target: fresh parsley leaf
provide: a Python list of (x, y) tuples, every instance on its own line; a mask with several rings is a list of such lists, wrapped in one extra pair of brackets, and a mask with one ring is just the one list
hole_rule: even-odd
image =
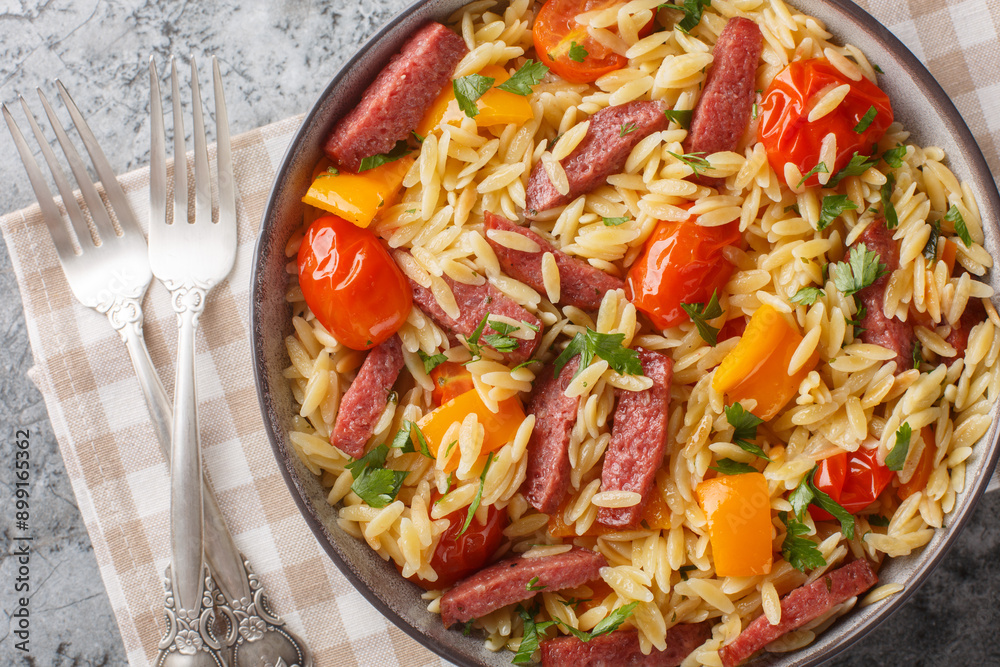
[(594, 627), (590, 634), (591, 638), (612, 632), (618, 629), (625, 620), (630, 616), (637, 605), (639, 601), (634, 601), (614, 610)]
[(584, 642), (589, 642), (592, 638), (591, 634), (577, 629), (564, 622), (557, 618), (555, 618), (553, 622), (558, 626), (574, 636)]
[(475, 619), (471, 619), (466, 622), (464, 626), (462, 631), (464, 636), (470, 636), (473, 626)]
[(871, 63), (874, 70), (880, 74), (884, 74), (883, 70), (875, 63)]
[[(418, 425), (414, 422), (408, 420), (404, 420), (401, 427), (392, 440), (390, 447), (399, 449), (404, 453), (420, 453), (428, 458), (435, 458), (431, 453), (425, 437)], [(414, 433), (416, 436), (416, 445), (414, 439)]]
[(853, 129), (855, 133), (860, 134), (867, 130), (877, 115), (877, 109), (872, 105), (866, 113), (861, 118)]
[(752, 106), (751, 113), (751, 119), (754, 120), (759, 116), (760, 108), (758, 103), (754, 102)]
[(813, 478), (818, 468), (814, 468), (809, 475), (809, 483), (814, 496), (812, 503), (824, 510), (836, 518), (841, 523), (841, 532), (846, 539), (852, 539), (855, 531), (855, 521), (853, 516), (844, 508), (823, 491), (816, 487), (813, 481)]
[(411, 130), (411, 134), (416, 141), (420, 144), (424, 143), (425, 137), (421, 135), (414, 130)]
[(582, 63), (589, 54), (585, 47), (575, 41), (571, 43), (568, 55), (569, 59), (575, 62)]
[(825, 296), (825, 292), (821, 289), (813, 286), (808, 286), (799, 289), (790, 299), (791, 303), (799, 304), (809, 306), (814, 304), (818, 298)]
[(496, 87), (504, 91), (523, 96), (529, 95), (532, 91), (531, 86), (539, 84), (550, 69), (540, 62), (536, 62), (532, 60), (528, 60), (506, 81)]
[(693, 565), (686, 565), (680, 567), (678, 571), (680, 575), (682, 581), (688, 581), (689, 577), (688, 573), (697, 570), (697, 566)]
[(792, 204), (784, 208), (784, 212), (787, 213), (790, 211), (794, 212), (797, 215), (801, 216), (800, 210), (797, 204)]
[(796, 488), (790, 493), (788, 498), (789, 502), (792, 506), (794, 515), (797, 520), (803, 521), (808, 505), (813, 501), (814, 497), (811, 485), (809, 481), (811, 475), (805, 475)]
[(326, 178), (333, 177), (339, 175), (339, 170), (335, 167), (329, 166), (326, 170), (317, 176), (317, 178)]
[(941, 225), (939, 220), (936, 220), (931, 223), (931, 233), (922, 251), (925, 258), (929, 262), (933, 262), (937, 260), (938, 243), (941, 231)]
[(481, 356), (481, 352), (480, 339), (486, 326), (490, 313), (487, 313), (482, 319), (472, 333), (467, 337), (466, 341), (471, 352), (474, 357)]
[[(445, 496), (449, 493), (453, 485), (454, 479), (454, 471), (446, 478), (446, 484), (445, 489), (441, 496), (433, 502), (435, 505), (443, 500)], [(453, 441), (449, 447), (449, 452), (451, 447), (458, 441)]]
[(824, 162), (820, 162), (805, 174), (796, 185), (796, 188), (800, 187), (812, 176), (821, 173), (825, 174), (830, 172)]
[(520, 369), (528, 366), (539, 361), (538, 359), (530, 359), (520, 363), (515, 366), (511, 369), (512, 371)]
[(681, 307), (688, 315), (694, 324), (703, 340), (713, 347), (718, 343), (718, 334), (720, 329), (710, 326), (707, 321), (720, 317), (724, 313), (718, 301), (717, 290), (714, 290), (708, 304), (694, 303), (695, 304), (681, 303)]
[(880, 257), (877, 253), (868, 250), (864, 243), (854, 246), (850, 251), (847, 262), (841, 261), (831, 266), (831, 275), (835, 285), (845, 296), (849, 296), (871, 285), (888, 272), (885, 265), (880, 262)]
[(757, 472), (755, 468), (745, 463), (739, 462), (729, 458), (724, 458), (717, 461), (717, 466), (710, 466), (711, 469), (725, 475), (734, 475)]
[(863, 174), (867, 169), (876, 164), (875, 160), (871, 159), (867, 156), (855, 152), (847, 165), (830, 178), (826, 185), (830, 188), (836, 187), (843, 179), (849, 176), (857, 176)]
[(846, 210), (854, 210), (858, 208), (856, 204), (845, 194), (823, 196), (820, 214), (817, 224), (817, 230), (822, 230), (827, 227)]
[(532, 663), (532, 655), (538, 650), (539, 644), (539, 633), (543, 632), (554, 624), (552, 621), (548, 621), (539, 623), (535, 622), (533, 613), (523, 607), (523, 605), (518, 605), (516, 609), (523, 622), (523, 637), (518, 650), (511, 662), (514, 664)]
[(889, 519), (882, 515), (875, 514), (866, 516), (868, 522), (871, 526), (882, 527), (888, 527), (890, 523)]
[(547, 588), (547, 585), (538, 585), (539, 578), (535, 576), (528, 582), (526, 586), (526, 590), (531, 591), (536, 591), (541, 590)]
[(624, 137), (638, 129), (636, 122), (632, 121), (621, 125), (619, 132), (620, 137)]
[(458, 441), (456, 440), (452, 440), (448, 445), (445, 451), (445, 457), (449, 456), (452, 450), (457, 443)]
[(520, 327), (503, 321), (495, 320), (490, 320), (488, 323), (490, 327), (500, 335), (507, 335), (520, 329)]
[(494, 456), (494, 452), (490, 452), (480, 477), (480, 482), (479, 487), (472, 503), (469, 507), (468, 513), (464, 524), (462, 528), (455, 537), (460, 536), (466, 532), (481, 502), (486, 477)]
[(360, 162), (358, 169), (358, 173), (366, 171), (400, 159), (411, 152), (409, 146), (405, 140), (399, 140), (389, 153), (375, 155), (363, 158)]
[(957, 207), (953, 204), (944, 216), (944, 220), (953, 224), (955, 232), (967, 247), (971, 247), (972, 240), (963, 217)]
[(898, 168), (902, 166), (903, 160), (906, 156), (907, 150), (905, 146), (901, 144), (897, 144), (897, 146), (884, 152), (881, 157), (891, 168)]
[(913, 368), (918, 370), (923, 360), (922, 345), (918, 339), (914, 344), (913, 349)]
[(643, 371), (637, 351), (621, 346), (624, 339), (624, 334), (605, 334), (596, 332), (588, 328), (585, 333), (577, 333), (560, 355), (554, 361), (555, 372), (556, 378), (571, 358), (579, 354), (581, 358), (577, 374), (589, 365), (595, 356), (608, 361), (610, 367), (620, 374), (642, 375)]
[(668, 110), (663, 111), (668, 120), (678, 124), (680, 126), (685, 129), (689, 129), (693, 116), (693, 110)]
[(520, 329), (520, 327), (501, 321), (490, 320), (488, 324), (496, 333), (486, 335), (482, 337), (483, 342), (489, 345), (498, 351), (504, 353), (514, 352), (519, 346), (519, 340), (507, 335)]
[(345, 465), (346, 468), (351, 471), (356, 480), (366, 468), (371, 467), (384, 467), (390, 446), (383, 444), (373, 448), (361, 457)]
[(459, 107), (468, 117), (474, 118), (479, 112), (476, 101), (493, 86), (495, 79), (491, 77), (485, 77), (478, 74), (472, 74), (453, 80), (453, 91)]
[(701, 170), (712, 169), (711, 165), (703, 156), (704, 152), (687, 153), (683, 154), (677, 154), (669, 150), (668, 153), (690, 167), (695, 175), (699, 177)]
[(809, 530), (807, 525), (788, 516), (788, 512), (780, 512), (779, 517), (786, 526), (786, 536), (781, 547), (782, 555), (788, 563), (798, 570), (803, 573), (808, 569), (814, 569), (825, 566), (826, 562), (818, 548), (817, 544), (804, 536)]
[(388, 454), (389, 446), (384, 443), (371, 450), (362, 457), (346, 465), (354, 478), (351, 488), (365, 503), (374, 508), (382, 508), (394, 501), (409, 471), (401, 471), (386, 469), (384, 465)]
[(912, 434), (912, 430), (908, 422), (904, 422), (895, 433), (895, 444), (885, 458), (885, 465), (892, 471), (901, 471), (905, 463), (909, 449)]
[(628, 216), (620, 217), (602, 217), (603, 225), (610, 227), (619, 226), (623, 224), (629, 220)]
[(887, 181), (881, 187), (880, 192), (881, 202), (883, 206), (886, 226), (890, 230), (895, 229), (898, 225), (898, 218), (894, 206), (891, 201), (891, 196), (895, 187), (895, 179), (894, 175), (890, 173), (887, 177)]
[(684, 14), (684, 18), (677, 23), (677, 27), (684, 32), (687, 33), (700, 23), (704, 9), (711, 6), (711, 0), (683, 0), (683, 4), (671, 8), (681, 10)]
[(734, 429), (733, 442), (742, 449), (768, 461), (771, 460), (760, 447), (752, 442), (757, 436), (757, 427), (764, 421), (743, 408), (741, 403), (737, 402), (724, 408), (727, 420)]
[(442, 354), (428, 355), (421, 350), (418, 350), (418, 355), (422, 361), (424, 366), (425, 372), (429, 374), (432, 370), (442, 363), (447, 361), (446, 355)]

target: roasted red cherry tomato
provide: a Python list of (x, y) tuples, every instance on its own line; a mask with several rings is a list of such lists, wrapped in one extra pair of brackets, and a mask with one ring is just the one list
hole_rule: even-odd
[[(758, 134), (774, 171), (784, 181), (785, 163), (792, 162), (803, 176), (818, 165), (823, 138), (832, 132), (836, 138), (836, 159), (833, 165), (823, 163), (831, 175), (846, 166), (854, 154), (871, 155), (873, 144), (877, 143), (893, 120), (893, 112), (888, 96), (866, 77), (854, 82), (846, 77), (825, 58), (793, 62), (777, 75), (764, 94), (761, 105), (762, 114)], [(809, 113), (825, 93), (843, 84), (849, 85), (850, 89), (843, 101), (831, 112), (812, 122), (808, 120)], [(869, 124), (859, 132), (855, 129), (864, 125), (863, 121), (874, 107), (875, 113)], [(819, 184), (817, 176), (812, 174), (804, 183), (813, 187)], [(789, 187), (796, 187), (798, 183), (788, 183)]]
[(442, 362), (431, 371), (430, 376), (434, 384), (434, 388), (432, 392), (432, 400), (435, 406), (440, 406), (458, 396), (472, 390), (474, 386), (471, 374), (464, 365), (453, 362)]
[[(548, 0), (539, 11), (533, 26), (533, 38), (536, 52), (540, 61), (564, 79), (573, 82), (592, 82), (605, 74), (625, 66), (629, 60), (599, 43), (588, 34), (586, 26), (576, 22), (575, 17), (586, 12), (603, 9), (624, 3), (624, 0)], [(649, 33), (656, 15), (640, 31), (641, 36)]]
[(427, 590), (445, 588), (481, 569), (499, 547), (503, 537), (503, 531), (508, 523), (507, 510), (488, 507), (486, 523), (481, 525), (474, 517), (465, 533), (458, 535), (467, 517), (468, 508), (463, 508), (446, 516), (450, 523), (449, 528), (442, 534), (430, 561), (430, 565), (438, 575), (438, 580), (431, 582), (414, 575), (408, 579)]
[(401, 271), (373, 233), (336, 216), (325, 216), (312, 223), (306, 233), (298, 253), (299, 283), (307, 303), (320, 322), (342, 343), (351, 349), (364, 350), (380, 344), (396, 332), (407, 318), (412, 306), (412, 291)]
[[(823, 460), (819, 465), (813, 481), (814, 485), (840, 504), (847, 511), (853, 514), (866, 508), (873, 503), (884, 490), (891, 480), (893, 472), (877, 461), (877, 449), (867, 449), (863, 447), (852, 453), (842, 453)], [(808, 509), (815, 520), (831, 520), (833, 516), (812, 504)]]
[(643, 253), (629, 270), (626, 280), (626, 293), (636, 308), (645, 313), (658, 328), (665, 329), (689, 320), (680, 303), (707, 303), (715, 290), (721, 290), (728, 280), (734, 268), (721, 252), (725, 246), (738, 244), (741, 237), (737, 222), (715, 227), (701, 227), (692, 220), (680, 222), (661, 222), (647, 241)]

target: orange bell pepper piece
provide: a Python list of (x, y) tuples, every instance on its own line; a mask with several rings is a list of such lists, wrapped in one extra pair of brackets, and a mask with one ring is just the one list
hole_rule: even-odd
[[(670, 529), (671, 511), (658, 490), (654, 488), (644, 509), (639, 528), (647, 528), (653, 530)], [(557, 511), (550, 516), (548, 527), (550, 534), (554, 537), (577, 537), (573, 526), (565, 523), (563, 516), (568, 499)], [(594, 537), (623, 530), (622, 529), (601, 524), (595, 521), (583, 535)]]
[(929, 426), (924, 426), (921, 432), (924, 444), (919, 460), (912, 476), (909, 481), (899, 486), (897, 494), (901, 500), (905, 500), (912, 495), (925, 489), (934, 468), (934, 461), (937, 451), (933, 429)]
[[(478, 115), (473, 118), (480, 128), (499, 124), (522, 124), (533, 117), (532, 109), (526, 97), (495, 88), (510, 78), (506, 70), (500, 66), (490, 65), (477, 72), (482, 76), (495, 78), (494, 86), (477, 100)], [(435, 130), (441, 123), (454, 124), (460, 123), (465, 114), (459, 109), (454, 93), (453, 87), (449, 85), (444, 88), (429, 108), (415, 131), (421, 136), (426, 136)]]
[[(512, 440), (525, 416), (521, 403), (516, 397), (499, 402), (499, 412), (492, 413), (479, 396), (478, 392), (474, 389), (462, 394), (447, 402), (421, 419), (418, 424), (426, 439), (431, 453), (437, 458), (439, 451), (446, 452), (450, 444), (443, 442), (446, 433), (453, 423), (463, 421), (467, 414), (476, 413), (479, 422), (484, 428), (484, 437), (480, 457), (484, 456), (499, 449)], [(454, 453), (445, 468), (445, 472), (451, 472), (457, 469), (460, 457)]]
[(949, 239), (946, 239), (944, 245), (941, 256), (941, 260), (944, 261), (948, 268), (948, 276), (952, 275), (953, 273), (956, 260), (957, 246), (954, 242)]
[(790, 360), (802, 338), (797, 326), (787, 320), (770, 305), (765, 304), (758, 309), (751, 318), (738, 344), (722, 361), (713, 378), (713, 388), (728, 395), (731, 403), (752, 399), (756, 401), (755, 415), (765, 421), (774, 417), (795, 394), (806, 375), (814, 369), (818, 362), (818, 351), (814, 353), (794, 375), (789, 376), (787, 371)]
[(305, 203), (335, 214), (362, 228), (367, 228), (380, 210), (393, 204), (402, 186), (403, 178), (414, 161), (413, 157), (407, 156), (400, 159), (357, 174), (344, 171), (337, 173), (325, 171), (317, 175), (302, 201)]
[(738, 577), (765, 574), (769, 573), (773, 562), (770, 498), (766, 481), (762, 473), (745, 473), (747, 474), (719, 476), (702, 482), (695, 489), (699, 503), (708, 518), (708, 530), (717, 575)]

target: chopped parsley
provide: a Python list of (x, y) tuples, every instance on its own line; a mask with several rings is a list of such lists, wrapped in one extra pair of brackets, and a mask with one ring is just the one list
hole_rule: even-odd
[(871, 63), (874, 70), (880, 74), (884, 74), (883, 70), (875, 63)]
[(827, 227), (846, 210), (854, 210), (858, 208), (857, 204), (850, 200), (846, 194), (831, 195), (824, 196), (822, 200), (821, 209), (817, 224), (817, 230), (822, 230)]
[(701, 337), (710, 345), (714, 347), (718, 342), (719, 328), (712, 327), (708, 322), (721, 316), (724, 312), (719, 304), (716, 290), (714, 290), (708, 304), (696, 303), (691, 304), (681, 303), (682, 308), (695, 325)]
[(375, 155), (366, 157), (361, 160), (358, 169), (359, 173), (396, 161), (409, 154), (411, 151), (408, 144), (405, 140), (399, 140), (395, 145), (388, 153)]
[(480, 484), (472, 503), (469, 508), (465, 522), (461, 530), (457, 533), (456, 538), (465, 533), (481, 503), (484, 486), (486, 477), (494, 456), (494, 452), (490, 452), (480, 477)]
[(887, 181), (881, 187), (880, 192), (881, 202), (883, 206), (887, 229), (891, 230), (896, 228), (899, 224), (897, 214), (891, 200), (891, 196), (895, 187), (895, 179), (894, 175), (890, 173), (887, 177)]
[(486, 335), (482, 337), (483, 342), (489, 345), (498, 351), (504, 353), (514, 352), (519, 346), (519, 340), (508, 335), (509, 334), (520, 329), (518, 326), (509, 324), (505, 322), (491, 320), (487, 323), (496, 333)]
[(476, 357), (481, 356), (481, 352), (480, 339), (486, 326), (490, 313), (487, 313), (482, 319), (472, 333), (467, 337), (466, 341), (473, 356)]
[(918, 339), (914, 344), (913, 351), (913, 368), (918, 370), (923, 360), (922, 345)]
[(802, 186), (811, 176), (821, 173), (825, 174), (830, 172), (824, 162), (820, 162), (805, 174), (802, 177), (795, 187), (797, 188)]
[(858, 134), (864, 133), (869, 127), (877, 115), (877, 109), (872, 105), (864, 115), (863, 115), (854, 128), (854, 132)]
[(797, 204), (794, 204), (787, 206), (783, 209), (784, 213), (788, 213), (790, 211), (794, 212), (797, 215), (801, 216), (800, 210)]
[(944, 216), (944, 220), (953, 224), (955, 232), (967, 247), (971, 247), (972, 240), (963, 217), (957, 207), (953, 204)]
[(422, 136), (414, 130), (411, 130), (411, 134), (416, 141), (420, 144), (424, 143), (425, 138), (426, 137)]
[(674, 6), (666, 5), (667, 6), (684, 12), (684, 17), (677, 23), (677, 27), (684, 32), (687, 33), (700, 23), (704, 9), (711, 6), (711, 0), (683, 0), (682, 4)]
[(678, 124), (680, 126), (685, 129), (689, 129), (693, 114), (693, 110), (668, 110), (663, 111), (668, 120)]
[(390, 446), (382, 443), (357, 460), (348, 463), (345, 467), (351, 471), (354, 480), (350, 489), (372, 508), (382, 508), (394, 501), (409, 471), (388, 469), (384, 467)]
[(496, 87), (500, 90), (523, 96), (529, 95), (532, 91), (531, 86), (539, 84), (550, 69), (541, 63), (529, 59), (506, 81)]
[(817, 300), (819, 298), (825, 296), (825, 292), (821, 289), (813, 286), (808, 286), (799, 289), (790, 299), (791, 303), (799, 304), (807, 306), (813, 305)]
[(610, 227), (619, 226), (623, 224), (629, 220), (628, 216), (620, 217), (602, 217), (603, 225)]
[(871, 526), (882, 527), (888, 527), (891, 521), (886, 517), (882, 515), (876, 514), (866, 516), (868, 522)]
[(789, 516), (787, 512), (780, 512), (779, 517), (786, 527), (786, 535), (781, 548), (782, 555), (788, 563), (798, 570), (803, 573), (808, 569), (814, 569), (825, 566), (826, 562), (816, 543), (805, 537), (809, 530), (807, 525)]
[(931, 223), (931, 232), (922, 252), (925, 258), (930, 262), (936, 261), (937, 257), (938, 243), (941, 231), (941, 225), (939, 220), (936, 220)]
[(452, 450), (457, 443), (458, 441), (456, 440), (452, 440), (448, 445), (445, 451), (445, 457), (449, 456)]
[(835, 286), (846, 296), (850, 296), (874, 283), (882, 276), (888, 273), (886, 266), (880, 263), (880, 257), (877, 253), (868, 250), (864, 243), (851, 248), (847, 262), (842, 261), (832, 265), (830, 269)]
[(893, 471), (901, 471), (905, 463), (909, 449), (912, 434), (912, 430), (908, 422), (904, 422), (895, 433), (895, 444), (885, 458), (885, 463), (886, 467)]
[(523, 622), (523, 636), (518, 650), (511, 662), (514, 664), (528, 663), (533, 662), (532, 657), (539, 647), (539, 633), (543, 632), (553, 625), (554, 621), (548, 621), (536, 623), (534, 619), (534, 614), (523, 606), (519, 604), (516, 609)]
[(317, 176), (317, 179), (322, 178), (326, 178), (333, 177), (339, 175), (339, 170), (333, 166), (329, 166), (326, 170)]
[(727, 420), (734, 429), (733, 442), (742, 449), (768, 461), (771, 460), (760, 447), (752, 442), (757, 436), (757, 427), (764, 421), (743, 408), (741, 403), (737, 402), (724, 408)]
[(537, 576), (535, 576), (528, 582), (526, 586), (526, 590), (531, 591), (536, 591), (541, 590), (547, 588), (547, 585), (539, 585), (538, 582), (539, 580)]
[(618, 629), (631, 614), (637, 605), (639, 601), (634, 601), (614, 610), (594, 627), (590, 634), (591, 639), (601, 635), (610, 633)]
[(428, 355), (422, 350), (418, 350), (417, 352), (424, 365), (425, 372), (429, 374), (432, 370), (442, 363), (447, 361), (446, 355), (442, 354)]
[(687, 153), (683, 154), (677, 154), (669, 150), (668, 153), (690, 167), (695, 175), (698, 176), (701, 174), (701, 170), (708, 170), (712, 169), (712, 165), (703, 157), (704, 152)]
[(578, 63), (582, 63), (589, 54), (585, 47), (575, 41), (571, 43), (568, 54), (569, 59)]
[(623, 137), (637, 130), (638, 128), (636, 122), (632, 121), (621, 125), (619, 132), (619, 136)]
[(493, 86), (495, 79), (491, 77), (485, 77), (478, 74), (472, 74), (453, 80), (453, 91), (459, 107), (468, 117), (473, 118), (478, 115), (479, 111), (476, 102), (484, 94)]
[(697, 567), (694, 565), (686, 565), (680, 567), (678, 571), (680, 575), (681, 581), (688, 581), (689, 577), (688, 573), (692, 571), (696, 571)]
[[(405, 419), (397, 432), (392, 441), (390, 447), (399, 449), (404, 453), (415, 453), (419, 452), (428, 458), (435, 458), (430, 452), (426, 439), (418, 425), (414, 422)], [(416, 435), (416, 445), (414, 441), (414, 432)]]
[(903, 160), (906, 156), (907, 150), (905, 146), (901, 144), (897, 144), (897, 146), (884, 152), (881, 157), (891, 168), (898, 168), (902, 166)]
[(621, 346), (624, 339), (624, 334), (605, 334), (596, 332), (588, 328), (585, 333), (577, 333), (559, 356), (554, 360), (555, 374), (557, 376), (573, 356), (580, 355), (580, 364), (574, 376), (590, 365), (595, 356), (608, 361), (610, 367), (618, 373), (624, 375), (642, 375), (643, 371), (639, 360), (637, 351)]
[(465, 623), (462, 631), (464, 636), (470, 636), (471, 632), (473, 628), (473, 625), (476, 619), (471, 619)]
[(858, 176), (864, 173), (869, 168), (875, 165), (876, 161), (864, 155), (860, 155), (856, 151), (847, 165), (830, 178), (827, 183), (827, 187), (831, 188), (835, 187), (845, 178), (849, 176)]
[(756, 468), (745, 463), (739, 462), (728, 458), (724, 458), (717, 461), (716, 466), (710, 466), (711, 469), (725, 475), (734, 475), (757, 472)]
[(836, 518), (841, 523), (841, 532), (846, 539), (851, 539), (855, 531), (855, 521), (853, 516), (844, 508), (823, 491), (816, 487), (813, 481), (817, 468), (814, 468), (812, 472), (808, 475), (810, 489), (814, 497), (811, 502), (818, 507), (824, 510)]
[(803, 521), (807, 507), (813, 501), (814, 496), (810, 482), (811, 473), (802, 478), (796, 488), (790, 493), (788, 498), (789, 502), (792, 505), (794, 517), (798, 520)]

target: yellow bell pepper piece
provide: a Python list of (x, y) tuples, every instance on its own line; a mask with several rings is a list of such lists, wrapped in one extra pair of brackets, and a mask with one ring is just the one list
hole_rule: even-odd
[[(653, 530), (671, 529), (671, 510), (664, 500), (659, 490), (655, 487), (651, 490), (649, 499), (643, 510), (640, 528)], [(567, 498), (554, 514), (550, 515), (548, 526), (549, 533), (553, 537), (577, 537), (574, 527), (565, 523), (564, 518), (564, 512), (566, 505), (572, 500)], [(596, 537), (623, 530), (617, 527), (610, 527), (595, 521), (582, 536)]]
[(403, 178), (414, 161), (413, 157), (407, 156), (400, 159), (357, 174), (344, 171), (335, 174), (329, 171), (320, 172), (301, 201), (307, 204), (335, 214), (362, 228), (367, 228), (380, 210), (393, 204), (402, 186)]
[(726, 394), (730, 403), (741, 402), (750, 399), (756, 400), (756, 407), (752, 412), (758, 417), (766, 421), (774, 417), (795, 394), (806, 375), (814, 369), (818, 362), (818, 352), (814, 353), (794, 375), (789, 376), (787, 372), (791, 358), (803, 337), (795, 324), (790, 322), (770, 305), (765, 304), (758, 309), (751, 318), (742, 337), (736, 346), (722, 361), (713, 378), (713, 389)]
[[(480, 128), (499, 124), (521, 124), (533, 118), (532, 109), (526, 97), (495, 88), (509, 79), (509, 75), (504, 68), (494, 65), (483, 67), (478, 74), (495, 79), (494, 87), (485, 93), (477, 102), (478, 114), (474, 119)], [(459, 124), (464, 116), (455, 99), (453, 87), (449, 85), (443, 89), (426, 113), (415, 131), (421, 136), (426, 136), (442, 124)]]
[(701, 482), (695, 489), (699, 503), (707, 518), (709, 536), (717, 576), (737, 577), (768, 574), (773, 563), (770, 497), (766, 480), (761, 472), (718, 477)]
[[(445, 403), (421, 419), (418, 424), (427, 441), (431, 453), (437, 458), (439, 452), (447, 452), (450, 444), (443, 442), (446, 433), (453, 423), (457, 422), (461, 423), (468, 414), (475, 413), (484, 430), (484, 437), (480, 454), (480, 458), (499, 449), (512, 440), (525, 417), (520, 401), (516, 397), (499, 402), (499, 412), (492, 413), (479, 396), (478, 391), (474, 389), (464, 393)], [(446, 473), (457, 469), (460, 459), (457, 451), (453, 451), (450, 459), (444, 469)]]

